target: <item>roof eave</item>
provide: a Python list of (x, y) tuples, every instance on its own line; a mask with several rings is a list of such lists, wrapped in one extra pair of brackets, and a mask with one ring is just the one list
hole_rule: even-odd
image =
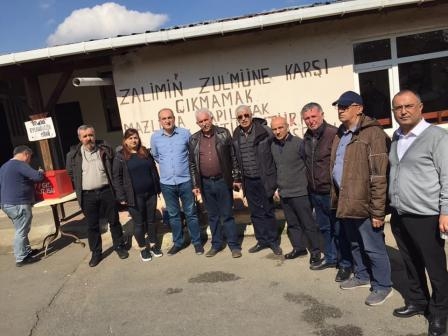
[(416, 4), (432, 2), (436, 0), (353, 0), (340, 2), (319, 6), (298, 8), (294, 10), (270, 13), (263, 13), (249, 17), (245, 17), (185, 27), (131, 35), (77, 43), (14, 53), (4, 55), (0, 55), (0, 67), (47, 59), (53, 59), (80, 54), (86, 54), (106, 50), (114, 50), (127, 47), (157, 43), (166, 43), (174, 41), (203, 37), (210, 35), (223, 34), (221, 35), (249, 30), (265, 28), (289, 23), (313, 20), (334, 16), (342, 16), (348, 14)]

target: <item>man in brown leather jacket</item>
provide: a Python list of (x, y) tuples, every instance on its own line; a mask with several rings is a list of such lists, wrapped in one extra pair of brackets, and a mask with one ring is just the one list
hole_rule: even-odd
[(208, 218), (212, 236), (212, 248), (206, 253), (206, 257), (213, 257), (223, 249), (223, 233), (225, 233), (227, 239), (227, 243), (232, 253), (232, 257), (236, 258), (241, 257), (241, 247), (238, 241), (237, 231), (233, 213), (233, 193), (232, 189), (234, 180), (238, 175), (238, 167), (230, 133), (227, 129), (213, 125), (213, 117), (210, 111), (206, 109), (201, 109), (196, 112), (197, 124), (201, 129), (190, 137), (189, 142), (189, 166), (193, 187), (193, 193), (198, 196), (201, 192), (207, 210)]

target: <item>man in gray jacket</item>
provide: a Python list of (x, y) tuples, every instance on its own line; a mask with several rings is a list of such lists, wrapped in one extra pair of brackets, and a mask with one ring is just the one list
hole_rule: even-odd
[[(395, 309), (394, 316), (405, 318), (420, 314), (429, 313), (429, 336), (446, 335), (448, 308), (448, 278), (446, 254), (444, 248), (445, 242), (440, 236), (448, 232), (448, 133), (441, 128), (429, 124), (422, 117), (423, 104), (417, 94), (409, 90), (403, 90), (395, 95), (392, 102), (394, 116), (400, 127), (394, 134), (389, 157), (391, 167), (390, 174), (389, 195), (393, 209), (391, 219), (391, 228), (406, 267), (408, 282), (404, 292), (405, 306)], [(430, 295), (425, 269), (431, 282), (432, 295)]]
[(287, 230), (293, 249), (290, 253), (285, 254), (285, 259), (292, 259), (302, 256), (307, 255), (307, 246), (311, 254), (310, 261), (310, 268), (315, 267), (321, 263), (321, 255), (320, 244), (321, 236), (313, 216), (307, 188), (307, 180), (305, 164), (300, 154), (300, 149), (302, 145), (302, 139), (289, 133), (289, 126), (284, 117), (273, 117), (271, 121), (271, 128), (275, 137), (271, 147), (272, 154), (276, 165), (277, 173), (278, 195), (279, 193), (282, 208), (287, 222)]

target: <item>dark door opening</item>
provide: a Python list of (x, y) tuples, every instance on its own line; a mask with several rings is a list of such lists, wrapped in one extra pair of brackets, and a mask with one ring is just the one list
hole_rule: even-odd
[(2, 127), (2, 131), (0, 133), (0, 141), (1, 145), (0, 148), (0, 165), (1, 165), (7, 161), (12, 157), (13, 147), (11, 141), (11, 137), (9, 129), (7, 126), (8, 125), (3, 104), (2, 104), (0, 100), (0, 125), (4, 125), (7, 127)]
[(71, 145), (75, 145), (79, 142), (77, 134), (77, 128), (84, 123), (83, 122), (82, 115), (79, 102), (70, 102), (66, 103), (62, 103), (55, 106), (56, 125), (58, 137), (60, 142), (60, 147), (61, 151), (59, 152), (60, 158), (59, 162), (63, 162), (63, 167), (59, 168), (65, 168), (65, 163), (66, 155), (70, 149)]

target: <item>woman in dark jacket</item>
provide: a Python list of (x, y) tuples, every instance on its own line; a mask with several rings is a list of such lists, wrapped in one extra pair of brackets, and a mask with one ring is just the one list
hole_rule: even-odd
[[(140, 253), (143, 261), (150, 261), (152, 256), (159, 257), (163, 255), (157, 242), (156, 223), (156, 215), (157, 197), (160, 192), (160, 181), (154, 159), (148, 150), (142, 145), (137, 129), (130, 128), (125, 131), (122, 143), (122, 147), (115, 155), (113, 166), (113, 182), (117, 199), (122, 205), (126, 205), (134, 223), (134, 236), (141, 250)], [(148, 236), (149, 244), (146, 243), (146, 235)]]

